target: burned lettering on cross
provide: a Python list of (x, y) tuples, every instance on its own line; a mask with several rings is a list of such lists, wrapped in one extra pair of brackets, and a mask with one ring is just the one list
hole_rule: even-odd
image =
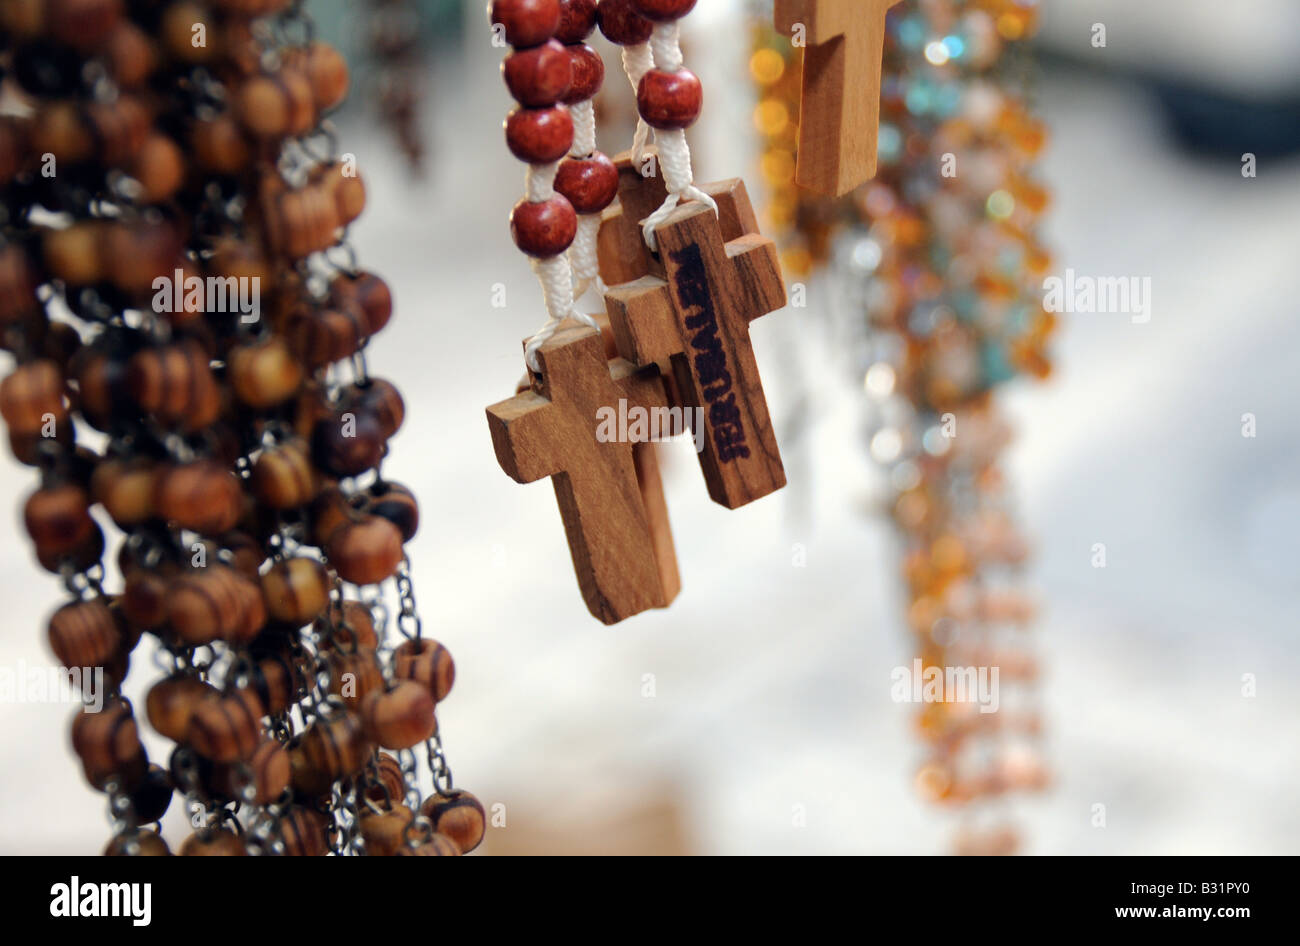
[(685, 315), (684, 324), (690, 334), (690, 353), (703, 397), (707, 404), (719, 460), (725, 462), (750, 456), (741, 416), (732, 388), (732, 378), (727, 365), (727, 356), (719, 334), (715, 308), (700, 249), (693, 245), (671, 253), (671, 259), (678, 268), (675, 281), (678, 306)]

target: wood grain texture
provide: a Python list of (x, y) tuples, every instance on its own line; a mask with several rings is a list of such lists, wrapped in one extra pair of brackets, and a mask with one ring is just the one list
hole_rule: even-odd
[[(656, 230), (665, 277), (649, 274), (610, 289), (605, 299), (619, 355), (638, 365), (656, 364), (673, 382), (669, 389), (676, 405), (702, 409), (704, 432), (700, 462), (712, 499), (729, 508), (737, 508), (785, 486), (786, 479), (749, 336), (749, 321), (786, 305), (785, 291), (774, 243), (757, 233), (757, 221), (742, 181), (732, 179), (703, 187), (718, 202), (718, 217), (704, 204), (689, 202), (679, 206)], [(627, 190), (619, 197), (625, 206), (635, 206)], [(629, 190), (638, 185), (629, 179)]]
[(640, 223), (660, 206), (667, 197), (667, 190), (660, 170), (656, 147), (648, 146), (640, 164), (633, 162), (630, 150), (621, 153), (614, 158), (619, 175), (619, 196), (602, 214), (602, 222), (598, 237), (598, 257), (601, 275), (608, 286), (632, 281), (648, 274), (663, 277), (663, 264), (646, 248)]
[(806, 188), (825, 195), (841, 196), (875, 176), (886, 13), (901, 0), (775, 0), (775, 27), (784, 35), (793, 35), (797, 24), (803, 25), (805, 40), (796, 182)]
[(618, 411), (621, 398), (626, 400), (628, 409), (666, 407), (667, 397), (656, 367), (639, 368), (624, 359), (607, 360), (601, 336), (588, 327), (565, 326), (538, 351), (541, 372), (530, 374), (530, 389), (486, 409), (497, 460), (508, 475), (522, 484), (552, 477), (581, 592), (592, 615), (609, 625), (648, 609), (668, 606), (680, 590), (680, 581), (653, 443), (602, 442), (597, 438), (598, 410), (604, 406)]

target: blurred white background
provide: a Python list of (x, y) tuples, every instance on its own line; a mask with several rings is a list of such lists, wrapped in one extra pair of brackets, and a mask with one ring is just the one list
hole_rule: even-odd
[[(423, 526), (411, 550), (425, 626), (454, 652), (459, 678), (439, 717), (458, 783), (508, 812), (508, 828), (490, 831), (489, 846), (509, 850), (512, 830), (582, 843), (632, 810), (672, 801), (683, 848), (704, 853), (932, 853), (945, 851), (956, 821), (913, 795), (912, 708), (889, 701), (889, 671), (912, 657), (901, 622), (892, 533), (867, 502), (876, 484), (855, 420), (860, 386), (817, 346), (818, 286), (807, 310), (785, 310), (757, 322), (753, 336), (775, 415), (806, 396), (814, 425), (787, 447), (790, 490), (733, 513), (711, 503), (689, 448), (675, 449), (666, 482), (684, 587), (674, 607), (607, 629), (588, 617), (576, 588), (551, 485), (517, 486), (496, 467), (482, 408), (510, 394), (521, 371), (519, 341), (542, 321), (535, 281), (509, 239), (506, 218), (522, 187), (522, 168), (501, 145), (500, 122), (509, 105), (476, 4), (464, 56), (439, 55), (432, 87), (432, 175), (413, 183), (383, 136), (364, 124), (344, 122), (343, 146), (357, 153), (372, 199), (354, 234), (363, 262), (390, 280), (398, 314), (372, 347), (371, 369), (402, 387), (409, 413), (386, 471), (421, 497)], [(1042, 174), (1057, 193), (1048, 236), (1062, 264), (1083, 274), (1151, 276), (1155, 309), (1148, 325), (1105, 314), (1069, 316), (1055, 348), (1060, 371), (1047, 386), (1017, 386), (1008, 395), (1021, 430), (1011, 459), (1026, 528), (1038, 545), (1031, 577), (1045, 605), (1039, 633), (1055, 790), (1015, 807), (1033, 853), (1297, 853), (1300, 849), (1296, 680), (1300, 513), (1298, 394), (1300, 161), (1261, 162), (1258, 180), (1243, 180), (1236, 162), (1185, 158), (1164, 136), (1151, 99), (1127, 81), (1049, 69), (1038, 102), (1055, 132)], [(0, 853), (95, 853), (108, 838), (102, 798), (85, 787), (67, 742), (68, 706), (8, 705), (1, 708)], [(56, 581), (36, 567), (15, 511), (0, 556), (0, 664), (48, 659), (44, 622), (61, 597)], [(700, 147), (700, 178), (752, 174), (744, 138), (717, 133), (745, 109), (741, 71), (729, 81), (707, 75), (713, 146)], [(713, 32), (710, 66), (744, 61), (742, 30)], [(0, 487), (14, 510), (34, 485), (29, 469), (0, 464)], [(793, 353), (825, 368), (803, 392), (784, 369)], [(1109, 567), (1090, 567), (1093, 543), (1107, 543)], [(493, 284), (507, 285), (508, 308), (489, 306)], [(1257, 415), (1258, 437), (1241, 437), (1240, 416)], [(1241, 697), (1242, 674), (1258, 675), (1258, 696)], [(1091, 827), (1091, 805), (1106, 804), (1108, 827)], [(1110, 4), (1111, 36), (1130, 14)], [(793, 566), (795, 544), (806, 547), (806, 567)], [(644, 675), (654, 674), (656, 696), (643, 697)]]

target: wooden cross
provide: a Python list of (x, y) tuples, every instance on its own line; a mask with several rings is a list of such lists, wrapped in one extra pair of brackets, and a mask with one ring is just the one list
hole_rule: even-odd
[(622, 359), (607, 360), (601, 338), (592, 328), (567, 323), (538, 352), (541, 373), (530, 373), (531, 389), (486, 409), (497, 459), (507, 474), (521, 484), (552, 477), (578, 580), (589, 611), (608, 625), (650, 608), (668, 607), (681, 587), (654, 443), (601, 442), (597, 434), (599, 409), (607, 407), (619, 412), (621, 399), (629, 410), (662, 408), (668, 401), (656, 368), (641, 369)]
[(796, 180), (801, 186), (825, 195), (840, 196), (852, 190), (876, 174), (882, 64), (887, 10), (901, 0), (775, 0), (775, 23), (777, 31), (790, 36), (801, 26), (805, 43)]
[[(786, 479), (749, 336), (749, 322), (786, 304), (785, 290), (773, 241), (762, 237), (742, 180), (728, 180), (701, 188), (718, 202), (718, 214), (702, 203), (683, 203), (655, 229), (660, 253), (654, 258), (641, 242), (639, 220), (654, 208), (655, 179), (627, 173), (629, 163), (623, 157), (619, 211), (606, 217), (601, 236), (606, 245), (623, 244), (616, 269), (620, 276), (645, 271), (640, 277), (610, 288), (605, 299), (619, 355), (636, 365), (656, 364), (671, 381), (670, 390), (675, 404), (700, 410), (703, 427), (701, 465), (712, 499), (730, 509), (742, 506), (785, 486)], [(635, 232), (636, 240), (622, 240), (618, 234)]]

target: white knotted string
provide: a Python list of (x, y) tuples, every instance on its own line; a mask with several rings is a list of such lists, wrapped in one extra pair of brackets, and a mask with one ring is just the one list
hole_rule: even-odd
[[(596, 214), (579, 215), (576, 237), (568, 253), (572, 272), (574, 300), (581, 299), (593, 286), (602, 297), (607, 288), (599, 276), (598, 243), (597, 239), (602, 215)], [(590, 158), (596, 149), (596, 126), (594, 106), (590, 99), (571, 106), (570, 111), (574, 119), (575, 133), (570, 156), (579, 159)]]
[[(539, 372), (541, 367), (536, 353), (555, 333), (565, 318), (573, 318), (598, 330), (599, 326), (590, 316), (579, 311), (575, 305), (572, 265), (564, 254), (544, 259), (533, 259), (532, 267), (541, 284), (548, 319), (541, 329), (527, 341), (525, 348), (526, 363), (535, 372)], [(558, 168), (558, 161), (545, 165), (530, 165), (525, 177), (527, 201), (538, 202), (548, 200), (555, 196), (554, 181)]]
[[(655, 228), (666, 219), (683, 199), (693, 199), (706, 204), (717, 214), (716, 200), (694, 185), (690, 151), (684, 130), (655, 130), (655, 139), (668, 196), (660, 207), (643, 221), (643, 236), (650, 249), (657, 252), (657, 243), (654, 232)], [(683, 65), (678, 21), (656, 24), (649, 43), (650, 50), (655, 68), (670, 73), (680, 71)]]
[[(655, 67), (655, 59), (649, 43), (643, 43), (622, 48), (622, 64), (633, 90), (634, 96), (644, 75)], [(635, 163), (640, 164), (648, 139), (650, 128), (639, 116), (632, 146), (632, 156)]]

